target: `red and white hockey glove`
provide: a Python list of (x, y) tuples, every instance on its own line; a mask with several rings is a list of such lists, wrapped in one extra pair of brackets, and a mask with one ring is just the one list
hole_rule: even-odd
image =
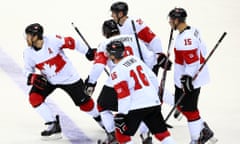
[(123, 135), (124, 133), (127, 129), (126, 122), (126, 115), (121, 113), (117, 113), (119, 114), (116, 114), (114, 118), (115, 126)]
[(31, 74), (28, 76), (27, 85), (32, 85), (36, 87), (37, 87), (37, 88), (42, 90), (46, 88), (47, 84), (47, 79), (43, 76), (39, 74), (32, 74), (34, 73)]

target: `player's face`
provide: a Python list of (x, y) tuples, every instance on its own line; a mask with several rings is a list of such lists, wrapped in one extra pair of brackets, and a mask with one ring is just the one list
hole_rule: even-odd
[(118, 22), (118, 18), (117, 13), (113, 12), (112, 11), (111, 16), (115, 22)]
[(30, 34), (26, 34), (26, 39), (28, 46), (34, 46), (33, 43), (35, 43), (37, 40), (37, 36), (34, 36)]
[(178, 21), (177, 19), (169, 18), (169, 23), (172, 29), (176, 30), (177, 29)]

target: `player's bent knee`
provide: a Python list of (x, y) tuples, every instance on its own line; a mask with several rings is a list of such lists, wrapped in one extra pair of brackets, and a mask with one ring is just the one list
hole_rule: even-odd
[(32, 106), (32, 107), (36, 107), (40, 105), (44, 102), (44, 100), (43, 96), (39, 95), (41, 94), (35, 93), (30, 93), (29, 97), (29, 101)]
[(169, 130), (168, 132), (167, 130), (161, 133), (157, 133), (153, 135), (157, 138), (157, 139), (161, 141), (165, 138), (169, 136), (170, 136)]
[(81, 104), (80, 103), (80, 108), (81, 110), (86, 112), (91, 111), (94, 107), (94, 102), (92, 98), (89, 98), (88, 100)]

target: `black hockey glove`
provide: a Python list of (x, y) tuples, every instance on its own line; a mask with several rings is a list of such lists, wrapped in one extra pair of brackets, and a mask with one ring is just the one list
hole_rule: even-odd
[(89, 48), (86, 54), (85, 53), (86, 58), (90, 61), (94, 60), (95, 55), (97, 50), (96, 48)]
[(95, 84), (89, 82), (89, 76), (88, 76), (84, 83), (84, 93), (87, 95), (92, 96), (93, 93), (95, 89), (97, 82), (93, 83)]
[(194, 87), (192, 83), (192, 77), (188, 75), (183, 75), (180, 80), (183, 86), (183, 89), (185, 93), (188, 93), (193, 91), (194, 89)]
[(42, 90), (46, 88), (47, 84), (47, 80), (44, 76), (37, 74), (32, 74), (34, 73), (31, 74), (28, 76), (27, 85), (32, 85), (36, 87), (37, 87), (37, 88)]
[(157, 60), (157, 65), (165, 69), (165, 63), (167, 62), (166, 66), (166, 70), (171, 70), (172, 62), (171, 63), (170, 59), (168, 59), (166, 55), (161, 53), (160, 53)]
[(126, 115), (121, 113), (117, 113), (119, 114), (116, 114), (114, 118), (115, 126), (122, 134), (127, 130), (126, 121)]

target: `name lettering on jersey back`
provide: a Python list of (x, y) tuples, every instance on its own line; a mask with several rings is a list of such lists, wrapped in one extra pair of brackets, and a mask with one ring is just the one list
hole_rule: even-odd
[(128, 41), (132, 42), (133, 41), (132, 37), (123, 37), (113, 40), (116, 41), (116, 40), (119, 41), (124, 42)]
[(137, 61), (136, 59), (132, 58), (128, 60), (124, 63), (123, 64), (124, 66), (129, 67), (130, 66)]

